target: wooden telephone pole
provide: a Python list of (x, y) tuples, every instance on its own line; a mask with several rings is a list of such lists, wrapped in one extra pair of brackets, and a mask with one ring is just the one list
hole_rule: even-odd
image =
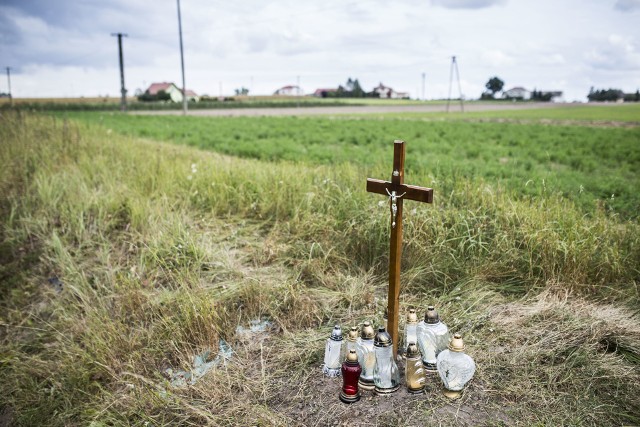
[(118, 33), (112, 33), (111, 36), (118, 36), (119, 58), (120, 71), (121, 89), (121, 104), (120, 108), (122, 112), (126, 111), (126, 94), (124, 74), (123, 50), (122, 45), (122, 37), (128, 37), (128, 34)]

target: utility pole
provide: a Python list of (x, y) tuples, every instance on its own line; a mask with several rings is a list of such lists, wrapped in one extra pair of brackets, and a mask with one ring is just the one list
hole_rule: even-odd
[(453, 78), (454, 68), (455, 68), (459, 90), (459, 97), (461, 109), (461, 112), (464, 112), (464, 109), (460, 82), (459, 71), (456, 59), (456, 56), (452, 56), (452, 61), (450, 71), (450, 79), (449, 92), (448, 96), (447, 101), (446, 111), (449, 112), (449, 107), (451, 98), (451, 94)]
[(10, 105), (13, 105), (11, 86), (10, 72), (11, 68), (12, 67), (6, 67), (7, 76), (8, 84), (8, 93), (9, 97)]
[(184, 64), (183, 43), (182, 34), (181, 17), (180, 4), (180, 0), (177, 0), (178, 19), (179, 27), (180, 52), (181, 59), (182, 81), (183, 106), (183, 115), (187, 115), (187, 101), (186, 88), (185, 77)]
[(124, 75), (123, 51), (122, 46), (122, 37), (128, 37), (128, 34), (118, 33), (112, 33), (111, 36), (118, 36), (119, 58), (120, 71), (121, 85), (121, 104), (120, 108), (122, 112), (126, 111), (126, 93)]
[(426, 75), (424, 71), (422, 74), (422, 100), (424, 101), (426, 100), (425, 95), (425, 79)]

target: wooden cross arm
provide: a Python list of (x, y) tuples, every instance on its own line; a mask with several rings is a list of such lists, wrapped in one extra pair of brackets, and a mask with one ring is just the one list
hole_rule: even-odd
[(366, 188), (367, 192), (371, 192), (388, 196), (387, 189), (389, 192), (396, 191), (397, 196), (407, 193), (401, 198), (428, 203), (432, 203), (433, 197), (433, 189), (411, 185), (403, 184), (394, 184), (390, 182), (376, 179), (368, 178)]

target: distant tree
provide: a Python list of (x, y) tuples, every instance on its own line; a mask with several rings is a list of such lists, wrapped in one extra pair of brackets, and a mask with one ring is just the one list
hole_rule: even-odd
[(361, 87), (359, 82), (356, 78), (353, 82), (352, 86), (351, 95), (353, 97), (360, 98), (365, 96), (365, 92), (364, 91)]
[(587, 97), (590, 102), (597, 102), (616, 101), (620, 99), (624, 99), (624, 93), (621, 89), (593, 90), (593, 87)]
[(241, 89), (234, 89), (235, 95), (248, 95), (250, 90), (244, 87), (239, 88)]
[(490, 91), (493, 97), (496, 93), (501, 91), (503, 89), (504, 85), (504, 81), (497, 77), (497, 76), (490, 79), (489, 79), (485, 86), (488, 90), (489, 91)]

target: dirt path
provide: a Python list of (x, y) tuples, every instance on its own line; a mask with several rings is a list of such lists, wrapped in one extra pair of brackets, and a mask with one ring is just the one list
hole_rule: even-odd
[[(190, 110), (187, 115), (196, 116), (297, 116), (320, 115), (358, 114), (377, 113), (429, 113), (446, 112), (446, 104), (427, 104), (425, 105), (391, 105), (339, 106), (317, 107), (283, 108), (239, 108), (200, 110)], [(567, 104), (541, 103), (516, 103), (512, 104), (496, 103), (474, 103), (464, 104), (465, 112), (535, 109), (542, 108), (555, 108), (568, 105)], [(152, 115), (182, 115), (182, 110), (165, 110), (161, 111), (136, 111), (129, 114)], [(452, 103), (449, 111), (460, 112), (459, 104)]]

